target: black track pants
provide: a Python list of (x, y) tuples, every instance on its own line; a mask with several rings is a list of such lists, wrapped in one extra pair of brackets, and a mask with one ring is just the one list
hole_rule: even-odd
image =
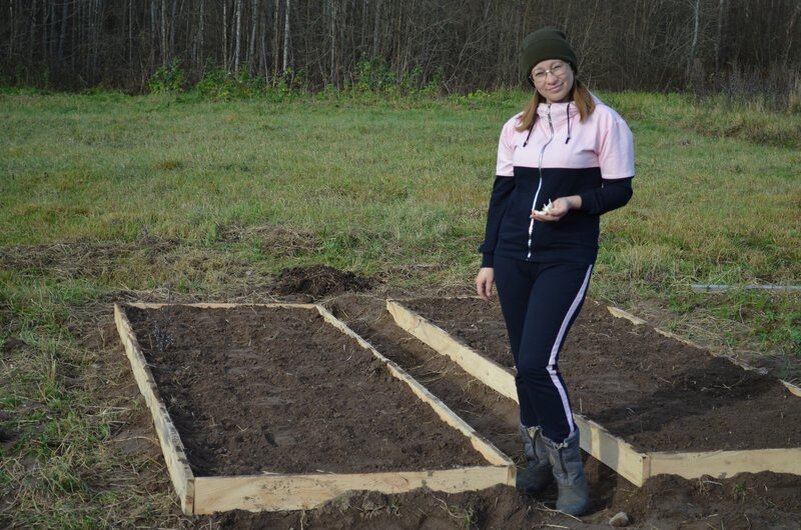
[(516, 384), (520, 406), (520, 423), (526, 427), (540, 426), (544, 435), (558, 444), (576, 430), (572, 417), (572, 411), (567, 390), (558, 368), (558, 357), (568, 332), (580, 310), (586, 295), (593, 265), (568, 263), (534, 263), (495, 256), (494, 262), (495, 281), (517, 370)]

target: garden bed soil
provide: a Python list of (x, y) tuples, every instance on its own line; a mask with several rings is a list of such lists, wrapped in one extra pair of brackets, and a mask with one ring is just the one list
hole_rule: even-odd
[[(558, 364), (568, 386), (574, 411), (598, 423), (614, 435), (630, 443), (642, 452), (673, 451), (681, 452), (801, 447), (801, 397), (795, 396), (775, 377), (752, 370), (746, 370), (724, 358), (658, 333), (650, 326), (633, 324), (629, 320), (612, 316), (604, 305), (588, 300), (567, 337)], [(483, 355), (511, 371), (513, 363), (499, 305), (474, 298), (422, 298), (400, 302)]]
[(384, 364), (354, 340), (326, 322), (315, 309), (248, 307), (213, 309), (176, 305), (154, 309), (126, 308), (127, 315), (152, 372), (160, 394), (181, 437), (191, 469), (196, 476), (222, 476), (273, 473), (343, 473), (447, 469), (457, 467), (489, 465), (464, 435), (444, 423), (429, 405), (418, 399), (406, 384), (391, 375)]

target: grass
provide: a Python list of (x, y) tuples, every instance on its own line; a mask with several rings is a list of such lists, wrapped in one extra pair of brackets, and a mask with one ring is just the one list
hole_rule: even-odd
[[(0, 154), (0, 526), (63, 528), (186, 526), (172, 500), (159, 493), (167, 488), (162, 465), (120, 449), (138, 438), (129, 425), (140, 406), (121, 385), (126, 367), (110, 361), (120, 350), (109, 314), (112, 301), (132, 299), (251, 300), (266, 296), (275, 275), (285, 268), (324, 264), (381, 279), (392, 292), (469, 294), (476, 268), (500, 125), (523, 104), (525, 94), (510, 92), (438, 99), (318, 96), (298, 96), (279, 103), (260, 100), (212, 101), (180, 94), (132, 97), (109, 93), (89, 95), (42, 95), (7, 91), (0, 96), (0, 116), (4, 125)], [(801, 184), (797, 176), (799, 115), (770, 115), (758, 109), (728, 109), (715, 101), (699, 103), (677, 95), (601, 94), (625, 116), (635, 133), (637, 152), (636, 196), (625, 209), (604, 216), (601, 250), (590, 296), (624, 308), (660, 326), (798, 381), (801, 373), (801, 295), (736, 289), (711, 295), (691, 291), (691, 284), (801, 284)]]

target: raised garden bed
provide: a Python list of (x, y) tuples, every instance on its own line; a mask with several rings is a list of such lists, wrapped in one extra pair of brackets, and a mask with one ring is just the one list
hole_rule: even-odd
[(150, 409), (172, 481), (185, 513), (208, 513), (235, 509), (282, 510), (313, 508), (350, 490), (369, 490), (396, 494), (423, 486), (436, 491), (456, 492), (514, 483), (514, 464), (403, 370), (383, 356), (320, 306), (300, 304), (237, 305), (229, 304), (133, 304), (115, 307), (115, 320), (138, 385)]
[[(692, 478), (708, 475), (721, 477), (743, 472), (770, 471), (801, 474), (801, 400), (796, 395), (798, 388), (757, 371), (747, 369), (651, 327), (624, 312), (588, 301), (571, 331), (560, 358), (560, 367), (571, 391), (576, 421), (582, 431), (582, 448), (638, 486), (651, 476), (667, 473)], [(499, 307), (474, 298), (434, 298), (387, 302), (387, 307), (399, 325), (433, 348), (450, 357), (472, 375), (505, 396), (516, 400), (511, 356)]]

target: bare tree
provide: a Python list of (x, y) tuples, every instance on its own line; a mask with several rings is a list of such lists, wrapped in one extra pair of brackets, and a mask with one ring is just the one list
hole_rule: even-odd
[(330, 71), (329, 75), (331, 84), (336, 84), (337, 81), (336, 76), (336, 49), (337, 45), (336, 32), (336, 4), (334, 0), (329, 0), (330, 35)]
[(242, 0), (236, 0), (235, 25), (235, 38), (234, 61), (234, 72), (238, 74), (239, 72), (240, 55), (241, 33), (242, 2)]
[(690, 48), (687, 63), (686, 74), (689, 76), (692, 70), (695, 57), (698, 40), (700, 12), (700, 0), (693, 0), (693, 28)]
[(722, 40), (724, 21), (724, 15), (726, 11), (726, 6), (727, 0), (719, 0), (717, 18), (716, 31), (714, 43), (714, 71), (716, 72), (720, 71), (720, 67)]
[(227, 15), (227, 6), (228, 2), (227, 0), (223, 0), (222, 5), (222, 44), (223, 66), (225, 71), (228, 72), (229, 71), (228, 50), (228, 38)]
[(801, 3), (781, 0), (600, 0), (549, 2), (522, 0), (409, 0), (401, 3), (382, 0), (213, 0), (6, 0), (0, 4), (0, 76), (7, 82), (81, 88), (107, 83), (142, 91), (156, 68), (178, 59), (188, 80), (197, 81), (211, 65), (221, 65), (226, 72), (240, 72), (244, 64), (248, 74), (274, 80), (274, 75), (293, 70), (310, 90), (332, 84), (340, 88), (355, 77), (360, 61), (383, 65), (398, 79), (422, 83), (441, 78), (452, 91), (521, 86), (516, 66), (519, 43), (527, 32), (547, 24), (565, 29), (579, 53), (581, 76), (596, 87), (670, 90), (695, 89), (701, 84), (719, 87), (740, 77), (743, 88), (749, 86), (748, 76), (772, 80), (771, 90), (793, 85), (801, 73)]
[(788, 21), (785, 36), (785, 47), (782, 62), (782, 68), (788, 68), (790, 61), (791, 52), (793, 45), (794, 38), (797, 34), (798, 22), (801, 15), (801, 3), (796, 3)]
[(283, 53), (283, 61), (282, 72), (286, 73), (289, 67), (289, 52), (290, 20), (291, 0), (286, 0), (285, 8), (284, 23)]
[(256, 43), (256, 35), (258, 26), (259, 18), (258, 8), (259, 4), (258, 0), (252, 0), (251, 5), (251, 29), (246, 60), (248, 67), (249, 73), (253, 74), (253, 63), (255, 55)]

